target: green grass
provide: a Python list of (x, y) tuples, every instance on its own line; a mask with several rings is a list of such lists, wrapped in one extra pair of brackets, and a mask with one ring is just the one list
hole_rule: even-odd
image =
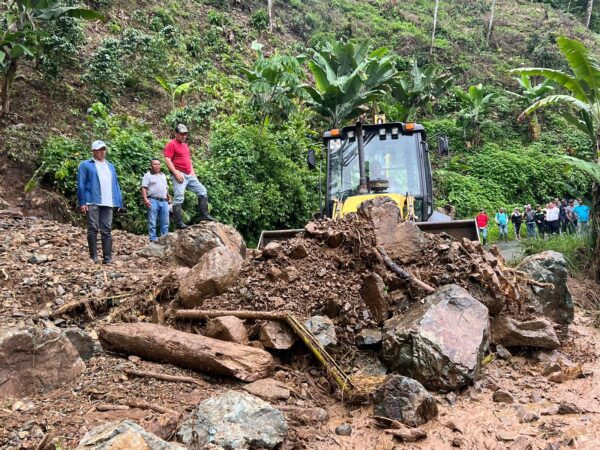
[(568, 269), (572, 275), (579, 275), (585, 272), (589, 265), (592, 253), (592, 243), (589, 235), (575, 235), (561, 234), (563, 235), (553, 236), (543, 239), (539, 238), (522, 240), (521, 247), (525, 256), (536, 254), (548, 250), (552, 250), (563, 254), (567, 262)]

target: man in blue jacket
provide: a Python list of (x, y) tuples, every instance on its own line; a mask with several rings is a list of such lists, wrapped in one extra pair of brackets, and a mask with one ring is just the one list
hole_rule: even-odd
[(102, 141), (97, 140), (92, 143), (92, 158), (79, 164), (77, 178), (77, 190), (78, 204), (80, 212), (87, 215), (88, 226), (87, 237), (90, 257), (95, 263), (99, 262), (97, 251), (97, 235), (100, 230), (103, 256), (102, 264), (110, 264), (112, 260), (112, 237), (111, 233), (113, 212), (113, 208), (123, 209), (122, 196), (115, 168), (111, 163), (106, 160), (107, 145)]

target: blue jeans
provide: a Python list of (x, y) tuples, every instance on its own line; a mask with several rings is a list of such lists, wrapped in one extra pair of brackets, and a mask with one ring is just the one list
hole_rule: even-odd
[(207, 191), (205, 187), (200, 183), (196, 176), (188, 175), (181, 173), (184, 177), (184, 181), (180, 184), (177, 180), (172, 174), (171, 179), (174, 188), (173, 205), (179, 205), (184, 202), (184, 198), (185, 190), (187, 189), (191, 191), (195, 194), (200, 197), (207, 197)]
[(156, 223), (158, 218), (160, 225), (160, 236), (167, 234), (169, 230), (169, 206), (167, 201), (160, 201), (153, 198), (149, 198), (151, 207), (148, 210), (148, 228), (150, 241), (157, 241), (156, 228)]
[(527, 222), (526, 225), (527, 233), (527, 237), (530, 238), (535, 238), (536, 236), (536, 229), (535, 222)]
[(508, 224), (498, 224), (499, 230), (499, 234), (501, 238), (504, 234), (504, 236), (508, 237)]

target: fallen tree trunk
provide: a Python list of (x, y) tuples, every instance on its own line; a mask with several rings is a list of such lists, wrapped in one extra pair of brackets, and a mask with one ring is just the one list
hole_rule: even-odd
[(147, 323), (126, 323), (106, 326), (100, 329), (99, 336), (101, 344), (105, 349), (126, 354), (133, 354), (148, 360), (170, 363), (179, 366), (213, 374), (231, 376), (241, 380), (250, 382), (267, 377), (274, 367), (274, 359), (268, 352), (252, 347), (210, 338), (204, 336), (182, 332), (165, 326)]
[(198, 310), (184, 309), (175, 311), (175, 319), (199, 319), (214, 318), (226, 316), (233, 316), (241, 319), (262, 320), (285, 321), (287, 318), (287, 313), (283, 312), (273, 312), (255, 311), (239, 310), (235, 311), (221, 310)]

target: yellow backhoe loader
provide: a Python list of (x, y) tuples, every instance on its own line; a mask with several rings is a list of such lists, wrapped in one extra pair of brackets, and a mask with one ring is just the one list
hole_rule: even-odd
[[(325, 148), (326, 170), (324, 201), (322, 195), (320, 216), (335, 219), (356, 211), (362, 202), (384, 195), (394, 200), (399, 206), (403, 219), (414, 221), (423, 232), (434, 233), (445, 232), (457, 238), (467, 237), (472, 240), (479, 240), (478, 231), (474, 220), (452, 220), (449, 216), (434, 210), (432, 176), (428, 147), (424, 128), (421, 124), (395, 122), (364, 125), (360, 121), (353, 126), (328, 131), (323, 134)], [(257, 248), (262, 249), (269, 241), (290, 239), (304, 230), (300, 229), (263, 231)], [(448, 151), (447, 139), (441, 137), (437, 142), (441, 152)], [(308, 162), (311, 167), (316, 167), (315, 154), (309, 153)]]

